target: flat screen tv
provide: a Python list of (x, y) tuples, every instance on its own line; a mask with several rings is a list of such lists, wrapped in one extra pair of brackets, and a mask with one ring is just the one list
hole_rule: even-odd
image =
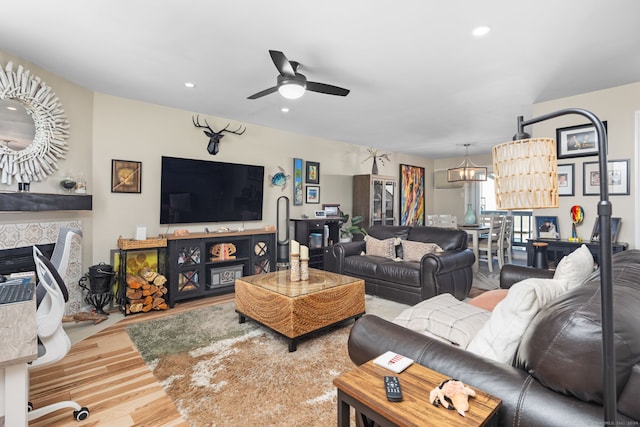
[(264, 167), (260, 166), (168, 157), (163, 156), (161, 172), (161, 197), (160, 224), (202, 223), (246, 221), (262, 220), (264, 177)]

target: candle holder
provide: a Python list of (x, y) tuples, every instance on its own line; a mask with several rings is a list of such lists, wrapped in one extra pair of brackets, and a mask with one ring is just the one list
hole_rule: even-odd
[(306, 259), (300, 259), (300, 280), (305, 281), (309, 280), (309, 266), (308, 262), (309, 260), (308, 258)]
[(300, 281), (301, 276), (300, 263), (299, 254), (291, 254), (290, 265), (290, 279), (293, 283), (294, 282)]

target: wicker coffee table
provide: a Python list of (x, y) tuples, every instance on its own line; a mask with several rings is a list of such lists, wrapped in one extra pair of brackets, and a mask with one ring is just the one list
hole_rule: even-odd
[(309, 281), (291, 282), (289, 270), (238, 278), (235, 282), (235, 301), (240, 323), (244, 323), (248, 317), (289, 339), (289, 352), (296, 351), (298, 340), (309, 334), (334, 325), (351, 318), (358, 318), (365, 313), (364, 288), (364, 280), (315, 269), (309, 269)]

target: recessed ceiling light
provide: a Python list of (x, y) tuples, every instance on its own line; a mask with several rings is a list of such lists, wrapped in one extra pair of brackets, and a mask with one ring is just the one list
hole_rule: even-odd
[(17, 108), (12, 106), (7, 106), (6, 109), (12, 111), (17, 111)]
[(473, 35), (477, 37), (479, 37), (483, 36), (487, 34), (491, 31), (491, 28), (488, 26), (478, 26), (480, 27), (476, 27), (472, 32)]
[(189, 88), (193, 88), (197, 86), (194, 83), (190, 82), (186, 82), (184, 83), (185, 87)]
[(289, 111), (289, 108), (287, 107), (282, 107), (281, 110), (281, 112), (286, 113), (290, 112)]

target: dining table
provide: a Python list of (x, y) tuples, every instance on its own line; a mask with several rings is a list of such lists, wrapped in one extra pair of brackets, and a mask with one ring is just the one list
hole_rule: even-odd
[(475, 260), (471, 270), (475, 273), (477, 273), (479, 269), (479, 240), (481, 235), (489, 232), (490, 228), (489, 226), (481, 224), (458, 224), (459, 229), (463, 230), (472, 237), (472, 249), (475, 256)]

